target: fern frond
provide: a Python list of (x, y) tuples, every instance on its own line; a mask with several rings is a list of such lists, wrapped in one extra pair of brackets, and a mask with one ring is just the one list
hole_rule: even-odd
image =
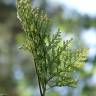
[(73, 51), (71, 44), (72, 44), (72, 39), (66, 41), (62, 41), (61, 34), (62, 33), (58, 30), (55, 34), (51, 36), (50, 31), (51, 29), (50, 20), (47, 15), (46, 12), (43, 11), (38, 8), (32, 8), (31, 1), (32, 0), (17, 0), (17, 14), (23, 28), (26, 34), (26, 38), (25, 49), (26, 49), (33, 55), (34, 59), (35, 66), (39, 84), (41, 92), (41, 95), (41, 96), (45, 96), (43, 95), (42, 94), (45, 92), (46, 88), (47, 83), (48, 85), (49, 83), (50, 87), (55, 86), (75, 86), (77, 82), (73, 76), (75, 70), (76, 72), (84, 62), (85, 64), (85, 61), (87, 57), (88, 49), (85, 48), (81, 49), (77, 49)]

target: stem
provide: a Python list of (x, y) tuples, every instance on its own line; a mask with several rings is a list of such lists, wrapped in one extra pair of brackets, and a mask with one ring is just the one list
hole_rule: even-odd
[(46, 84), (45, 87), (44, 87), (42, 96), (45, 96), (46, 88)]
[(38, 80), (39, 87), (40, 93), (41, 96), (43, 96), (42, 90), (40, 82), (40, 80), (37, 68), (36, 62), (34, 62), (35, 64), (35, 68)]
[(46, 88), (46, 84), (43, 92), (44, 96), (45, 96)]

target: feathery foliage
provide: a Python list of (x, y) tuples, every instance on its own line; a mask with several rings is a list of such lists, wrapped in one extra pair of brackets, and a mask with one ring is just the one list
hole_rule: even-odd
[(39, 85), (40, 91), (41, 96), (45, 96), (46, 86), (47, 85), (51, 86), (49, 87), (62, 86), (69, 86), (73, 87), (76, 85), (77, 81), (78, 80), (75, 80), (73, 75), (75, 71), (77, 71), (84, 62), (86, 59), (86, 57), (88, 50), (85, 48), (80, 49), (72, 50), (71, 46), (72, 40), (63, 41), (61, 37), (61, 33), (58, 29), (58, 32), (55, 33), (57, 34), (51, 35), (51, 24), (49, 19), (46, 13), (38, 8), (32, 8), (31, 0), (17, 0), (17, 11), (18, 19), (19, 19), (24, 30), (26, 35), (26, 42), (25, 42), (23, 47), (27, 50), (33, 55), (34, 59), (35, 67)]

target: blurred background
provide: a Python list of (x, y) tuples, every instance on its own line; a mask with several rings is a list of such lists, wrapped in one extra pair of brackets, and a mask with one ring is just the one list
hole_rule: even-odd
[[(33, 6), (36, 6), (47, 11), (49, 16), (52, 20), (52, 25), (53, 29), (57, 29), (59, 28), (63, 33), (64, 31), (64, 39), (73, 38), (74, 38), (74, 41), (73, 46), (77, 48), (84, 47), (85, 47), (89, 48), (88, 59), (84, 65), (84, 66), (80, 72), (80, 76), (79, 74), (76, 75), (79, 75), (80, 79), (78, 83), (77, 88), (63, 87), (57, 87), (53, 89), (49, 89), (46, 94), (46, 96), (96, 96), (96, 0), (33, 0), (32, 2)], [(24, 39), (23, 32), (23, 31), (19, 22), (16, 16), (17, 16), (16, 11), (16, 1), (14, 0), (0, 0), (0, 96), (4, 94), (8, 96), (39, 96), (39, 91), (37, 86), (36, 75), (34, 69), (34, 64), (32, 63), (32, 59), (29, 53), (19, 49), (19, 47), (22, 43)]]

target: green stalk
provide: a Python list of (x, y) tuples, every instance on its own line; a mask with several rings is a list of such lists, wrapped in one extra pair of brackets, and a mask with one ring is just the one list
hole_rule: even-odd
[(35, 66), (36, 74), (38, 79), (38, 83), (40, 92), (40, 95), (43, 96), (42, 88), (41, 87), (40, 80), (37, 68), (37, 65), (35, 61), (34, 60)]

